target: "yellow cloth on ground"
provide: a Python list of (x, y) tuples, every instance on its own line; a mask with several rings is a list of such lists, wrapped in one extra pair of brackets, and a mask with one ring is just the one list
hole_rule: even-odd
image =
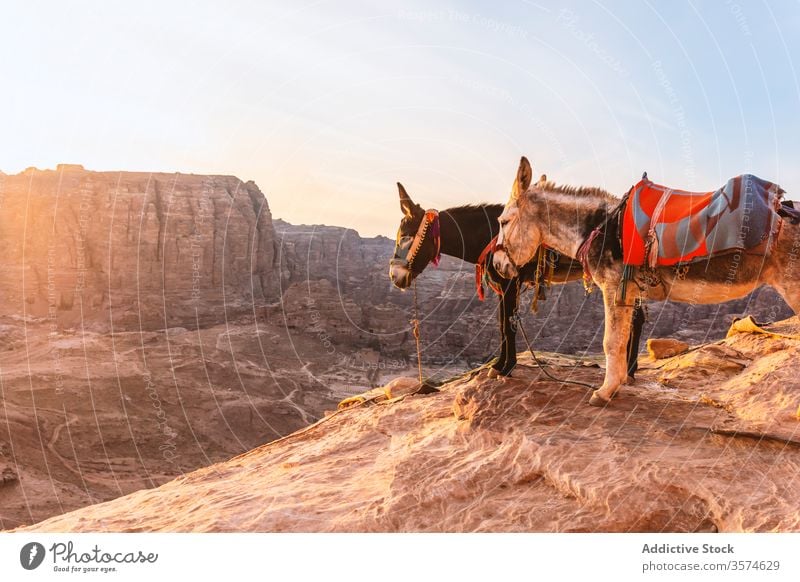
[(362, 404), (368, 401), (373, 402), (377, 402), (385, 400), (390, 400), (416, 392), (420, 386), (417, 379), (400, 377), (393, 380), (384, 386), (373, 389), (363, 393), (345, 399), (339, 402), (337, 409), (343, 409)]
[(750, 333), (761, 334), (779, 338), (794, 339), (800, 339), (800, 335), (792, 334), (785, 334), (769, 331), (763, 328), (761, 324), (757, 323), (751, 315), (746, 316), (746, 317), (734, 320), (725, 337), (730, 337), (739, 333)]

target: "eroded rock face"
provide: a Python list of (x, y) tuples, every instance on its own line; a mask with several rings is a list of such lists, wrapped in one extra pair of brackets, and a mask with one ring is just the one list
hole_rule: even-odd
[(80, 166), (62, 165), (56, 172), (31, 169), (19, 175), (0, 177), (0, 302), (3, 312), (50, 319), (58, 328), (87, 326), (96, 331), (163, 328), (184, 325), (191, 327), (220, 321), (226, 310), (236, 314), (277, 297), (278, 283), (275, 270), (274, 235), (268, 203), (254, 183), (227, 176), (84, 171)]
[[(268, 204), (255, 184), (226, 176), (87, 171), (79, 166), (64, 165), (53, 171), (30, 169), (20, 175), (0, 175), (0, 363), (4, 385), (0, 418), (0, 474), (3, 502), (0, 506), (0, 530), (164, 482), (175, 476), (288, 433), (311, 422), (338, 399), (324, 383), (332, 361), (320, 358), (315, 377), (302, 366), (283, 328), (255, 320), (254, 305), (277, 301), (280, 284), (275, 264), (274, 235)], [(310, 341), (295, 341), (301, 352), (311, 352)]]
[[(51, 519), (27, 531), (459, 531), (629, 532), (634, 531), (800, 531), (800, 474), (797, 405), (800, 400), (800, 386), (797, 382), (800, 340), (740, 334), (666, 361), (682, 374), (671, 375), (662, 362), (644, 363), (637, 385), (625, 388), (605, 409), (589, 407), (589, 389), (549, 380), (524, 356), (515, 379), (493, 380), (481, 375), (454, 380), (437, 393), (345, 410), (310, 429), (156, 488)], [(600, 384), (603, 370), (582, 365), (552, 365), (549, 370), (558, 377)], [(720, 370), (717, 359), (736, 352), (742, 362)], [(779, 325), (781, 333), (800, 333), (796, 319)]]

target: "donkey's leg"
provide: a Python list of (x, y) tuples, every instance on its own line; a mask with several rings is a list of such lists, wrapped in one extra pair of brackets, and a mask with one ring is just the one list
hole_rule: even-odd
[(635, 374), (638, 369), (638, 356), (643, 326), (645, 322), (645, 312), (643, 306), (637, 302), (634, 307), (631, 331), (627, 346), (627, 373), (630, 381), (635, 378)]
[(502, 295), (499, 300), (498, 311), (498, 320), (501, 338), (500, 341), (500, 353), (498, 358), (492, 365), (489, 374), (490, 377), (495, 377), (500, 375), (500, 371), (505, 367), (508, 355), (508, 344), (506, 316), (506, 311), (504, 307), (504, 298)]
[(770, 258), (771, 268), (764, 273), (763, 281), (774, 287), (782, 296), (798, 317), (800, 317), (800, 280), (800, 226), (784, 222), (776, 247)]
[[(796, 282), (798, 278), (790, 279), (788, 277), (797, 277), (797, 273), (788, 273), (784, 273), (782, 279), (771, 283), (781, 295), (794, 312), (796, 317), (800, 318), (800, 290)], [(796, 412), (796, 417), (800, 420), (800, 403)]]
[(615, 305), (616, 286), (603, 287), (603, 292), (605, 312), (605, 327), (603, 345), (606, 358), (606, 369), (605, 378), (602, 386), (591, 395), (590, 404), (596, 406), (603, 406), (607, 404), (627, 377), (626, 346), (630, 335), (633, 306), (621, 306)]
[[(784, 228), (784, 234), (787, 238), (787, 242), (783, 244), (784, 250), (782, 266), (776, 269), (775, 281), (771, 283), (779, 292), (794, 312), (796, 317), (800, 318), (800, 287), (797, 283), (800, 278), (800, 238), (800, 232), (795, 228), (789, 238), (789, 228)], [(795, 415), (800, 421), (800, 403)]]
[(502, 300), (502, 307), (504, 314), (504, 322), (505, 328), (503, 333), (506, 339), (506, 356), (505, 365), (500, 370), (501, 375), (506, 376), (510, 376), (517, 363), (516, 342), (517, 326), (517, 314), (519, 294), (518, 295), (519, 285), (517, 279), (511, 279), (506, 287)]
[(492, 366), (497, 375), (508, 376), (516, 365), (516, 335), (515, 314), (518, 302), (518, 290), (516, 278), (504, 282), (503, 287), (503, 294), (500, 299), (499, 315), (501, 330), (501, 355), (497, 362)]

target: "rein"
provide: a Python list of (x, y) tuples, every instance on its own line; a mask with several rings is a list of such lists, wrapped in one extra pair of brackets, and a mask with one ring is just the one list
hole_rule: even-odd
[[(441, 238), (439, 212), (434, 209), (427, 210), (409, 247), (404, 260), (410, 276), (412, 276), (411, 267), (426, 238), (430, 234), (435, 250), (434, 255), (431, 261), (437, 267), (441, 256)], [(414, 277), (412, 285), (412, 293), (413, 297), (411, 327), (416, 346), (419, 382), (421, 391), (423, 386), (422, 354), (421, 343), (420, 322), (418, 314), (418, 305), (416, 279)], [(402, 259), (399, 246), (396, 246), (395, 259)]]
[[(594, 386), (588, 383), (576, 380), (562, 379), (555, 376), (545, 369), (546, 364), (539, 360), (529, 340), (522, 321), (518, 314), (518, 309), (514, 311), (515, 325), (522, 333), (523, 338), (527, 346), (532, 358), (539, 368), (542, 373), (553, 381), (563, 384), (573, 384), (594, 389)], [(538, 298), (534, 295), (531, 301), (531, 311), (535, 311), (534, 303)], [(518, 279), (517, 285), (521, 284)]]
[(420, 388), (423, 384), (422, 363), (420, 326), (420, 322), (418, 316), (417, 290), (416, 285), (416, 279), (413, 283), (413, 317), (411, 321), (413, 335), (415, 340), (417, 354), (418, 370)]
[(531, 302), (531, 312), (538, 313), (538, 301), (546, 299), (546, 290), (550, 289), (559, 255), (555, 250), (550, 248), (545, 245), (540, 245), (535, 258), (536, 269), (532, 286), (533, 296)]

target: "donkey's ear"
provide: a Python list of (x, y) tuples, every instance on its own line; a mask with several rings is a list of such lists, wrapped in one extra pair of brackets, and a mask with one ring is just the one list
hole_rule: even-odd
[(512, 198), (517, 198), (522, 193), (528, 190), (532, 180), (532, 169), (530, 163), (524, 155), (521, 159), (516, 178), (512, 190)]
[(415, 205), (406, 191), (402, 184), (398, 182), (397, 184), (399, 192), (400, 200), (401, 211), (407, 216), (412, 216)]

